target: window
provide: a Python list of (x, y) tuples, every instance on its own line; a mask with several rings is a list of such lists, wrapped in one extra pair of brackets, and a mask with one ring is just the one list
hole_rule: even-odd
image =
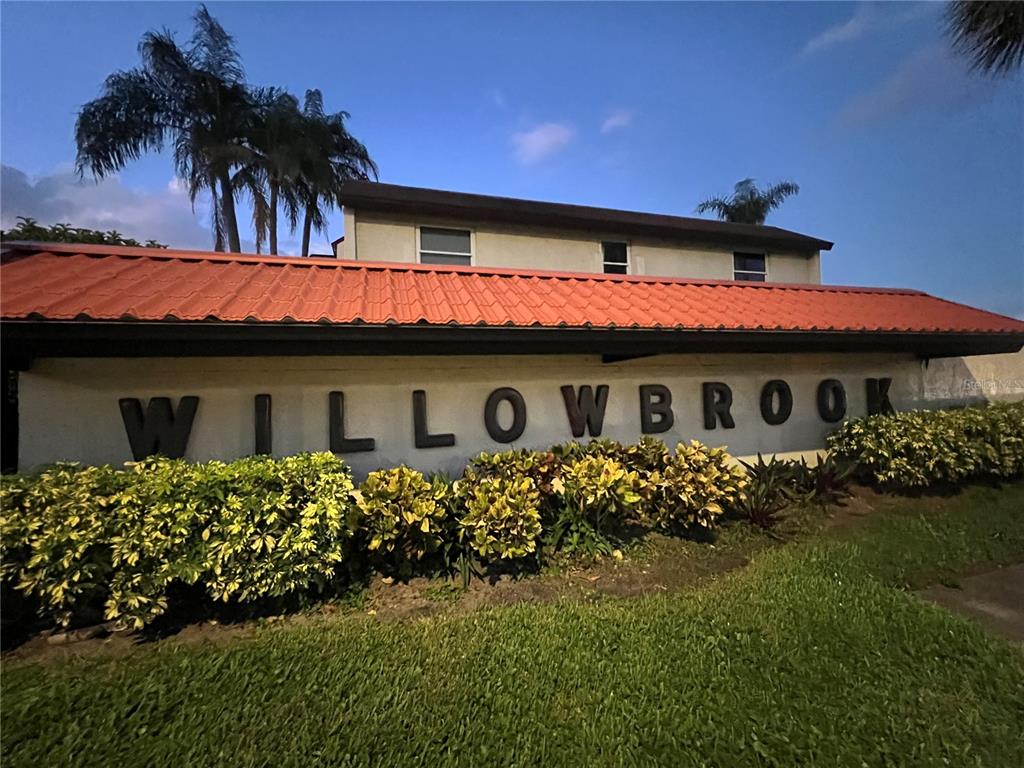
[(472, 259), (472, 238), (470, 230), (449, 229), (426, 227), (421, 227), (419, 231), (420, 239), (420, 263), (427, 264), (455, 265), (470, 266)]
[(766, 256), (762, 253), (747, 253), (735, 252), (734, 257), (734, 279), (740, 281), (748, 281), (765, 282), (767, 277), (766, 262)]
[(623, 242), (602, 242), (603, 266), (603, 271), (607, 274), (628, 274), (629, 271), (627, 243)]

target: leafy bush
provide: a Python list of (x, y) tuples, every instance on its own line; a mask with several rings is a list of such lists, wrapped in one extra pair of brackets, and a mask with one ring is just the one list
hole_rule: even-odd
[(17, 225), (10, 230), (0, 231), (0, 240), (13, 241), (52, 242), (98, 244), (166, 249), (167, 245), (159, 243), (154, 240), (148, 240), (143, 244), (136, 240), (125, 237), (115, 230), (103, 231), (85, 228), (73, 227), (65, 223), (58, 223), (48, 227), (41, 225), (34, 219), (30, 217), (17, 216)]
[(246, 601), (282, 595), (315, 585), (321, 587), (334, 575), (335, 567), (344, 560), (350, 540), (358, 526), (358, 515), (353, 500), (354, 488), (348, 466), (332, 453), (302, 453), (278, 460), (265, 457), (244, 459), (227, 465), (228, 495), (223, 506), (216, 508), (209, 541), (212, 575), (207, 578), (211, 595), (222, 600), (237, 599)]
[(671, 458), (670, 451), (664, 442), (659, 439), (644, 435), (638, 443), (625, 447), (620, 454), (620, 460), (631, 469), (637, 471), (643, 480), (655, 473), (663, 473)]
[(502, 476), (483, 478), (472, 484), (459, 488), (465, 495), (465, 513), (459, 524), (460, 530), (471, 549), (484, 559), (510, 559), (526, 557), (536, 552), (537, 540), (541, 533), (540, 495), (533, 480), (528, 477), (514, 479)]
[(905, 489), (922, 488), (933, 485), (957, 485), (973, 479), (990, 478), (1012, 478), (1024, 474), (1024, 402), (942, 411), (915, 411), (850, 420), (829, 437), (829, 445), (838, 460), (853, 464), (860, 479), (884, 488)]
[(710, 448), (696, 441), (689, 444), (680, 443), (660, 476), (652, 475), (652, 482), (655, 490), (649, 515), (655, 525), (667, 531), (682, 532), (697, 528), (710, 529), (727, 506), (735, 504), (742, 499), (748, 482), (743, 468), (732, 463), (729, 455), (722, 448)]
[(563, 497), (567, 506), (575, 511), (581, 519), (589, 521), (598, 533), (607, 528), (614, 528), (639, 509), (643, 499), (639, 492), (640, 481), (636, 472), (627, 469), (618, 461), (598, 455), (590, 455), (575, 461), (565, 467), (560, 482)]
[(392, 564), (404, 575), (410, 575), (414, 564), (439, 551), (444, 544), (448, 517), (445, 495), (449, 492), (448, 485), (441, 480), (430, 482), (419, 472), (402, 465), (397, 468), (371, 472), (361, 486), (357, 503), (362, 515), (361, 523), (368, 541), (368, 549), (379, 554), (386, 564)]
[(212, 599), (248, 602), (323, 584), (342, 560), (356, 523), (351, 496), (353, 489), (348, 466), (331, 454), (303, 454), (279, 460), (263, 457), (199, 464), (157, 457), (127, 466), (126, 470), (58, 464), (35, 478), (5, 479), (3, 486), (3, 574), (20, 590), (38, 597), (44, 611), (65, 626), (100, 600), (106, 617), (140, 629), (167, 609), (167, 589), (171, 583), (201, 584)]
[(466, 468), (463, 478), (471, 484), (481, 478), (504, 478), (514, 480), (525, 478), (531, 479), (542, 498), (547, 499), (555, 494), (553, 483), (560, 475), (562, 466), (560, 458), (553, 449), (549, 451), (533, 451), (526, 449), (517, 449), (496, 453), (483, 452), (473, 459)]
[(88, 609), (101, 610), (109, 592), (109, 581), (113, 566), (110, 541), (117, 522), (117, 493), (121, 478), (110, 467), (84, 467), (66, 463), (54, 465), (35, 477), (19, 476), (5, 477), (0, 491), (0, 573), (17, 589), (38, 599), (42, 609), (60, 623), (67, 624), (75, 614)]

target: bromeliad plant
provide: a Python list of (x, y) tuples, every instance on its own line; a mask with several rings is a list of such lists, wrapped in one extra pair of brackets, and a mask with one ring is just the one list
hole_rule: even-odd
[(775, 526), (782, 511), (792, 503), (813, 493), (811, 489), (805, 491), (802, 486), (805, 475), (801, 465), (797, 461), (781, 459), (773, 455), (767, 463), (759, 452), (756, 463), (741, 462), (747, 471), (748, 481), (743, 496), (733, 504), (733, 508), (742, 518), (763, 529), (768, 529)]
[(850, 494), (849, 487), (855, 468), (849, 463), (839, 460), (833, 454), (817, 455), (815, 464), (810, 464), (802, 457), (797, 474), (797, 489), (806, 499), (824, 507), (840, 504), (842, 500)]
[(395, 568), (402, 576), (409, 576), (417, 564), (441, 550), (445, 542), (449, 516), (445, 498), (449, 487), (441, 480), (429, 481), (419, 472), (403, 465), (397, 468), (371, 472), (361, 486), (357, 496), (357, 505), (362, 514), (361, 524), (368, 542), (369, 551), (378, 555), (378, 560), (385, 569)]

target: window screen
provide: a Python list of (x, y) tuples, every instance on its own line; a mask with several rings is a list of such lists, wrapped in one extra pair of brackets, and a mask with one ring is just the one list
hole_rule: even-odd
[(734, 255), (734, 280), (765, 282), (766, 278), (766, 257), (764, 254), (735, 252)]
[(628, 255), (627, 244), (623, 242), (602, 242), (603, 264), (603, 272), (609, 274), (628, 274)]
[(471, 247), (471, 235), (469, 230), (448, 229), (420, 227), (420, 262), (426, 264), (470, 265), (472, 256)]

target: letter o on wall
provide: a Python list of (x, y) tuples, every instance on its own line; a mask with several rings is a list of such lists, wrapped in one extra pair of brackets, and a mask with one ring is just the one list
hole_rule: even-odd
[(835, 379), (825, 379), (819, 384), (817, 392), (817, 405), (820, 417), (827, 422), (834, 423), (839, 421), (846, 415), (847, 403), (846, 394), (843, 384)]
[[(779, 425), (787, 421), (792, 412), (793, 404), (792, 392), (787, 382), (783, 380), (771, 380), (764, 385), (760, 398), (760, 411), (765, 422), (769, 425)], [(778, 398), (778, 410), (774, 407), (776, 394)]]
[[(486, 430), (492, 439), (501, 443), (510, 443), (519, 438), (525, 430), (527, 414), (525, 401), (520, 392), (513, 388), (507, 387), (495, 389), (489, 396), (485, 405), (484, 418)], [(502, 428), (497, 417), (497, 409), (502, 401), (508, 402), (512, 408), (513, 418), (511, 426), (507, 429)]]

